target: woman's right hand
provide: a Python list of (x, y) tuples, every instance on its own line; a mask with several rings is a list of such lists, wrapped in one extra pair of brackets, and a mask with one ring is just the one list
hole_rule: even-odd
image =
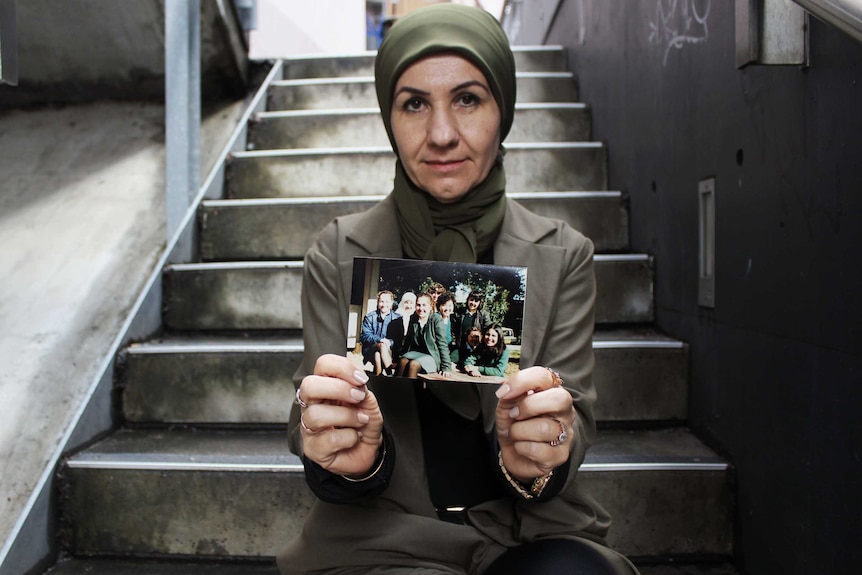
[(382, 442), (383, 417), (374, 394), (367, 387), (368, 376), (346, 357), (330, 354), (319, 357), (315, 365), (314, 374), (303, 378), (297, 397), (302, 413), (300, 421), (304, 455), (325, 469), (333, 473), (350, 476), (363, 476), (370, 472)]

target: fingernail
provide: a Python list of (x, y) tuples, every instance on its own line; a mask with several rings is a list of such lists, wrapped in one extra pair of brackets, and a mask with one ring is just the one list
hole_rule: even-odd
[(368, 423), (369, 419), (370, 421), (370, 416), (363, 412), (358, 412), (357, 414), (357, 418), (359, 422), (363, 424)]
[(519, 408), (520, 407), (516, 406), (510, 410), (509, 414), (511, 418), (517, 418), (519, 414)]
[(509, 393), (510, 389), (509, 385), (504, 383), (497, 389), (496, 393), (495, 393), (498, 398), (501, 398), (505, 396)]
[(354, 375), (355, 380), (361, 384), (364, 384), (368, 382), (368, 376), (365, 372), (360, 370), (356, 370), (353, 375)]
[(362, 401), (366, 397), (366, 393), (364, 390), (357, 388), (351, 388), (349, 392), (354, 399), (358, 401)]

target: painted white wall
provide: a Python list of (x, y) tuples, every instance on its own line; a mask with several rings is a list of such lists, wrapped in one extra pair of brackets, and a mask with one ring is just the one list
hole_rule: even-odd
[[(322, 53), (354, 53), (366, 50), (366, 25), (365, 2), (358, 0), (258, 0), (257, 15), (257, 29), (250, 32), (250, 59), (269, 59), (301, 54)], [(451, 0), (456, 3), (479, 5), (500, 19), (505, 0)]]
[(250, 32), (250, 58), (255, 59), (266, 59), (313, 53), (354, 53), (366, 50), (366, 25), (365, 2), (357, 0), (258, 0), (257, 29)]

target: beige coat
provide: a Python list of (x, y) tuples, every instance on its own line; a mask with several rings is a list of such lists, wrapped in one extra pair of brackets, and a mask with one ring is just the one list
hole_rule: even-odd
[[(415, 404), (410, 386), (386, 385), (371, 386), (380, 403), (386, 426), (394, 438), (397, 458), (391, 484), (382, 495), (361, 505), (337, 505), (316, 501), (301, 532), (279, 556), (279, 565), (284, 575), (322, 570), (332, 574), (375, 572), (374, 566), (413, 566), (441, 573), (480, 573), (509, 546), (546, 537), (577, 537), (601, 543), (611, 521), (606, 512), (577, 486), (576, 472), (595, 433), (592, 406), (596, 395), (590, 378), (594, 361), (592, 347), (595, 292), (592, 242), (564, 223), (535, 215), (510, 199), (503, 226), (494, 248), (494, 264), (528, 267), (522, 345), (521, 367), (545, 365), (558, 371), (572, 394), (580, 423), (575, 435), (580, 441), (569, 443), (573, 462), (565, 488), (549, 502), (533, 503), (507, 498), (489, 501), (470, 509), (471, 527), (439, 521), (429, 498)], [(325, 228), (306, 256), (302, 299), (305, 345), (305, 356), (295, 381), (312, 372), (316, 358), (325, 353), (344, 354), (353, 257), (403, 258), (394, 202), (390, 196), (366, 212), (339, 218)], [(496, 399), (493, 386), (479, 386), (486, 431), (492, 432)], [(291, 450), (301, 454), (298, 407), (294, 406), (290, 424)], [(601, 548), (628, 572), (627, 562), (614, 552)]]

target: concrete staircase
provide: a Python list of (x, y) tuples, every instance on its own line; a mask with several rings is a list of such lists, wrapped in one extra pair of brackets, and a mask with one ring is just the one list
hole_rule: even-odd
[[(318, 231), (335, 216), (367, 208), (391, 188), (393, 157), (380, 124), (371, 77), (371, 56), (303, 59), (285, 62), (284, 79), (268, 85), (268, 111), (257, 116), (249, 127), (248, 150), (234, 154), (226, 168), (226, 199), (204, 201), (200, 209), (199, 261), (165, 268), (163, 335), (125, 349), (116, 378), (116, 407), (121, 428), (89, 448), (68, 458), (61, 470), (61, 544), (69, 559), (59, 562), (53, 573), (184, 573), (191, 570), (218, 573), (274, 573), (271, 558), (299, 528), (313, 498), (304, 483), (301, 462), (287, 450), (285, 426), (293, 399), (292, 375), (302, 353), (299, 297), (303, 254)], [(607, 148), (591, 140), (589, 108), (577, 102), (576, 85), (561, 49), (518, 49), (519, 100), (506, 160), (510, 195), (537, 212), (566, 220), (595, 240), (598, 290), (595, 381), (600, 397), (596, 410), (602, 429), (581, 470), (580, 479), (615, 518), (608, 542), (631, 557), (649, 560), (729, 557), (732, 543), (729, 466), (686, 429), (688, 347), (653, 330), (653, 259), (647, 254), (629, 253), (627, 204), (623, 193), (607, 190)], [(699, 572), (726, 573), (720, 565)], [(678, 572), (664, 565), (661, 574)]]

